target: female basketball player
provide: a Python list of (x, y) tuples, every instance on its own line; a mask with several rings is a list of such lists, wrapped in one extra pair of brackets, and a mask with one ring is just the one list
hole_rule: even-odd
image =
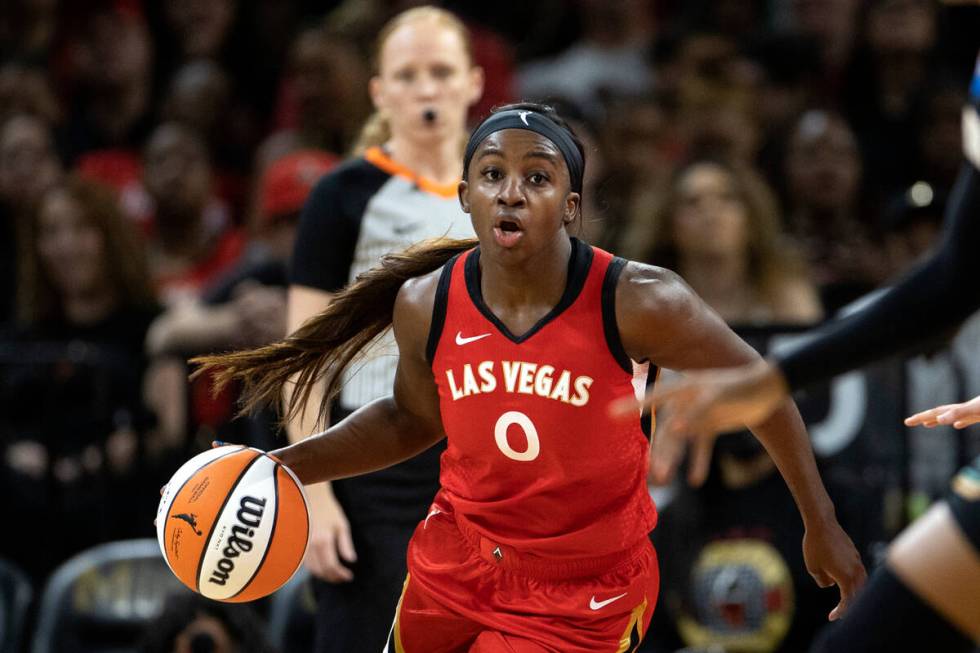
[[(448, 438), (441, 462), (441, 488), (409, 545), (407, 578), (387, 651), (498, 651), (588, 653), (634, 650), (643, 635), (658, 594), (658, 565), (647, 536), (657, 520), (645, 481), (647, 440), (639, 428), (639, 412), (628, 425), (608, 418), (608, 402), (633, 393), (633, 360), (683, 370), (759, 359), (673, 272), (622, 260), (570, 237), (565, 229), (579, 217), (584, 161), (582, 146), (565, 124), (545, 107), (528, 104), (507, 106), (480, 123), (467, 144), (458, 199), (473, 223), (479, 242), (441, 240), (389, 257), (336, 297), (329, 308), (282, 342), (260, 349), (201, 359), (205, 369), (220, 368), (220, 380), (242, 379), (248, 407), (277, 398), (282, 384), (295, 375), (297, 387), (287, 413), (296, 411), (317, 378), (326, 371), (327, 398), (339, 386), (339, 371), (391, 323), (400, 353), (393, 395), (368, 404), (322, 434), (273, 452), (306, 483), (349, 477), (389, 466)], [(818, 474), (799, 415), (790, 403), (754, 431), (770, 451), (796, 500), (806, 528), (803, 549), (808, 569), (820, 585), (839, 584), (842, 599), (830, 618), (840, 616), (865, 576), (855, 549), (840, 527)]]
[[(293, 259), (288, 296), (288, 332), (292, 332), (328, 306), (335, 295), (386, 253), (400, 250), (422, 239), (441, 236), (472, 237), (473, 230), (456, 197), (461, 151), (466, 139), (466, 111), (482, 94), (482, 71), (473, 64), (466, 29), (451, 13), (431, 7), (420, 7), (398, 14), (380, 31), (370, 92), (377, 111), (365, 126), (356, 148), (357, 154), (316, 185), (302, 213)], [(318, 608), (315, 653), (342, 653), (381, 647), (404, 580), (406, 546), (417, 522), (424, 516), (438, 485), (440, 447), (373, 474), (308, 488), (314, 528), (306, 564), (314, 576)], [(376, 399), (390, 394), (395, 375), (395, 345), (389, 334), (349, 377), (331, 412), (334, 421)], [(289, 422), (289, 440), (295, 442), (316, 430), (316, 409), (311, 406), (304, 416)]]
[[(709, 451), (715, 433), (761, 422), (786, 402), (790, 392), (905, 349), (959, 324), (980, 307), (976, 281), (980, 276), (980, 260), (975, 253), (980, 240), (980, 58), (971, 87), (971, 103), (963, 112), (963, 144), (966, 160), (947, 207), (947, 229), (939, 251), (869, 307), (819, 330), (815, 339), (765, 361), (755, 361), (730, 370), (701, 370), (669, 388), (654, 391), (644, 402), (658, 405), (667, 416), (659, 477), (669, 477), (685, 437), (693, 438), (699, 452)], [(900, 535), (889, 550), (886, 564), (876, 571), (848, 620), (829, 632), (821, 650), (837, 652), (899, 650), (971, 651), (980, 637), (980, 457), (954, 479), (950, 495)], [(944, 406), (912, 416), (905, 421), (908, 426), (946, 424), (961, 428), (980, 420), (980, 397), (964, 404)], [(699, 455), (691, 479), (703, 479), (710, 455)], [(619, 406), (629, 414), (636, 406), (627, 402)]]

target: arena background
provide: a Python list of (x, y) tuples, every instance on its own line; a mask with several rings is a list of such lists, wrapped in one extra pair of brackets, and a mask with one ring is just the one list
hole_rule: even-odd
[[(182, 461), (218, 439), (269, 448), (283, 441), (269, 414), (233, 421), (234, 392), (212, 399), (205, 381), (187, 384), (185, 360), (194, 348), (167, 338), (168, 319), (187, 305), (222, 307), (231, 322), (226, 348), (284, 336), (285, 281), (276, 275), (239, 285), (235, 273), (254, 262), (283, 262), (283, 235), (314, 179), (347, 154), (371, 106), (365, 90), (378, 27), (412, 2), (232, 0), (8, 0), (0, 11), (0, 478), (5, 514), (0, 543), (0, 653), (149, 650), (149, 634), (175, 625), (159, 621), (166, 596), (177, 592), (168, 620), (192, 614), (196, 604), (160, 562), (151, 525), (159, 488)], [(535, 2), (443, 3), (467, 22), (488, 86), (472, 117), (515, 99), (545, 100), (560, 108), (589, 146), (583, 238), (620, 255), (674, 267), (760, 352), (784, 345), (806, 327), (857, 305), (901, 275), (932, 247), (961, 158), (959, 118), (980, 43), (980, 6), (915, 0), (546, 0)], [(806, 579), (796, 541), (782, 547), (780, 534), (799, 530), (795, 511), (782, 511), (786, 488), (766, 477), (744, 487), (727, 486), (716, 472), (704, 489), (651, 487), (663, 517), (654, 538), (662, 554), (664, 589), (644, 651), (804, 651), (835, 599)], [(841, 520), (872, 569), (890, 539), (943, 493), (954, 470), (980, 453), (980, 429), (906, 429), (900, 420), (916, 410), (980, 395), (980, 316), (928, 347), (849, 374), (798, 398)], [(98, 182), (91, 210), (122, 215), (125, 234), (110, 232), (103, 265), (126, 309), (94, 325), (73, 319), (64, 301), (81, 263), (47, 247), (35, 217), (50, 188), (69, 177)], [(748, 221), (747, 247), (717, 252), (718, 222), (686, 226), (687, 239), (672, 221), (681, 170), (692, 161), (720, 161), (731, 169), (735, 197), (761, 216)], [(271, 598), (247, 606), (213, 607), (217, 621), (246, 635), (235, 651), (307, 651), (313, 599), (302, 576)], [(735, 460), (759, 455), (752, 440), (733, 434), (719, 446)], [(162, 254), (161, 239), (192, 242), (201, 232), (209, 236), (179, 261)], [(734, 261), (741, 278), (703, 264), (714, 256)], [(162, 205), (183, 221), (161, 225), (155, 218)], [(727, 584), (715, 582), (724, 569), (739, 571)]]

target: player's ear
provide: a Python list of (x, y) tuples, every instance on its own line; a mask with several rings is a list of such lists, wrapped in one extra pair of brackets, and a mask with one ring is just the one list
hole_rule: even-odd
[(570, 192), (566, 197), (565, 202), (562, 220), (563, 220), (563, 224), (568, 225), (574, 222), (580, 211), (581, 195), (575, 192)]
[(470, 213), (470, 206), (468, 198), (468, 183), (465, 181), (460, 181), (457, 189), (460, 205), (464, 213)]

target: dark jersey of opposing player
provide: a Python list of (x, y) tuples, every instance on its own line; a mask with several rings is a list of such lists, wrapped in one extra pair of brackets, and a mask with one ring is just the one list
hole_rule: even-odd
[(567, 286), (559, 304), (526, 333), (514, 336), (482, 300), (478, 247), (455, 258), (444, 267), (438, 289), (429, 348), (448, 445), (441, 462), (441, 496), (451, 504), (457, 520), (489, 538), (529, 554), (558, 558), (598, 557), (621, 551), (645, 537), (656, 524), (656, 511), (646, 485), (648, 441), (637, 421), (624, 423), (610, 420), (607, 411), (612, 400), (635, 393), (633, 367), (619, 340), (614, 303), (616, 283), (625, 261), (573, 239)]

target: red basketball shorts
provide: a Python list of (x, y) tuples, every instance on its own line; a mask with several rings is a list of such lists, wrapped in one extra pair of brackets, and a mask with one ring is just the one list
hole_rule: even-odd
[(558, 563), (528, 558), (507, 547), (501, 546), (459, 525), (449, 511), (439, 513), (440, 505), (435, 505), (426, 521), (418, 525), (408, 549), (408, 573), (385, 653), (610, 653), (635, 651), (647, 629), (659, 592), (659, 571), (655, 552), (647, 537), (622, 553), (598, 559)]

